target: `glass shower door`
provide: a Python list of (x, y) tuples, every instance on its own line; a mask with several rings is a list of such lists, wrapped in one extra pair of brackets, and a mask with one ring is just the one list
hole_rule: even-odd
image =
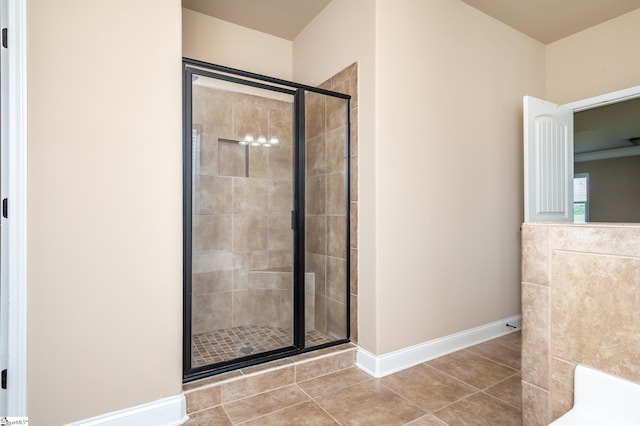
[(292, 223), (294, 171), (293, 132), (293, 91), (270, 90), (262, 83), (257, 87), (226, 77), (221, 79), (210, 73), (193, 77), (191, 91), (191, 225), (191, 369), (214, 364), (235, 363), (294, 346), (293, 305), (293, 238)]
[(183, 371), (185, 381), (346, 342), (349, 338), (350, 215), (349, 192), (349, 95), (185, 59), (184, 90), (184, 324)]

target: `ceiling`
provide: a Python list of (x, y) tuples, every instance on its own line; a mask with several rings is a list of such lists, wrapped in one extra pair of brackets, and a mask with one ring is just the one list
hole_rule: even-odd
[(477, 9), (545, 44), (553, 42), (636, 9), (640, 7), (640, 0), (461, 0)]
[(292, 41), (307, 25), (332, 0), (182, 0), (183, 7), (242, 26)]
[[(543, 43), (547, 44), (634, 10), (640, 7), (640, 0), (461, 0), (473, 7), (522, 32)], [(182, 0), (182, 4), (186, 8), (265, 33), (291, 40), (332, 0)]]

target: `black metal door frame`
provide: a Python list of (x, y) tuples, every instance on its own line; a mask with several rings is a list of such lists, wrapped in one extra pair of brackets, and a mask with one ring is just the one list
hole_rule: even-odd
[[(350, 279), (349, 230), (346, 236), (346, 302), (346, 338), (310, 348), (305, 347), (305, 92), (310, 91), (347, 100), (347, 156), (345, 176), (346, 193), (346, 218), (348, 231), (350, 218), (349, 211), (350, 198), (349, 177), (349, 114), (350, 95), (317, 88), (231, 68), (183, 58), (183, 257), (183, 382), (188, 382), (224, 372), (241, 368), (309, 351), (349, 342), (350, 307), (349, 286)], [(294, 174), (293, 191), (294, 195), (292, 215), (293, 245), (293, 345), (214, 364), (197, 367), (191, 366), (192, 320), (192, 165), (192, 86), (193, 76), (203, 76), (292, 95), (294, 96), (293, 142)]]

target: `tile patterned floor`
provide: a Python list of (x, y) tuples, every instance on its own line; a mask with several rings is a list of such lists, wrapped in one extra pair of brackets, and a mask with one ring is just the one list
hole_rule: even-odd
[(521, 425), (520, 331), (500, 338), (447, 355), (380, 379), (374, 379), (353, 366), (336, 372), (193, 413), (186, 425), (407, 425), (452, 425), (494, 426)]
[[(248, 355), (267, 351), (291, 345), (293, 336), (290, 329), (260, 326), (239, 326), (207, 333), (195, 334), (192, 341), (192, 366), (197, 367), (229, 360)], [(313, 330), (306, 333), (306, 346), (313, 346), (332, 341), (327, 336), (317, 331)]]

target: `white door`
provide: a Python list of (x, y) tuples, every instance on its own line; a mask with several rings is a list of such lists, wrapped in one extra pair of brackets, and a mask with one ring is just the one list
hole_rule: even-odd
[(27, 2), (20, 0), (0, 0), (0, 18), (3, 29), (8, 28), (7, 47), (0, 47), (0, 85), (1, 138), (0, 161), (1, 165), (0, 200), (7, 199), (6, 212), (3, 206), (0, 216), (0, 259), (0, 371), (7, 370), (6, 389), (0, 389), (0, 416), (22, 417), (27, 415), (27, 234), (27, 52)]
[(525, 95), (523, 102), (524, 107), (524, 222), (573, 222), (573, 110), (547, 101)]
[[(8, 357), (8, 266), (7, 262), (8, 248), (7, 227), (4, 212), (0, 212), (0, 371), (7, 369)], [(1, 115), (0, 122), (1, 137), (0, 148), (0, 202), (7, 197), (6, 191), (8, 180), (8, 134), (7, 123), (8, 104), (7, 100), (8, 86), (8, 70), (7, 63), (8, 57), (7, 50), (3, 44), (0, 48), (0, 111)], [(0, 0), (0, 28), (7, 28), (7, 0)], [(0, 386), (0, 415), (7, 415), (7, 390)]]

